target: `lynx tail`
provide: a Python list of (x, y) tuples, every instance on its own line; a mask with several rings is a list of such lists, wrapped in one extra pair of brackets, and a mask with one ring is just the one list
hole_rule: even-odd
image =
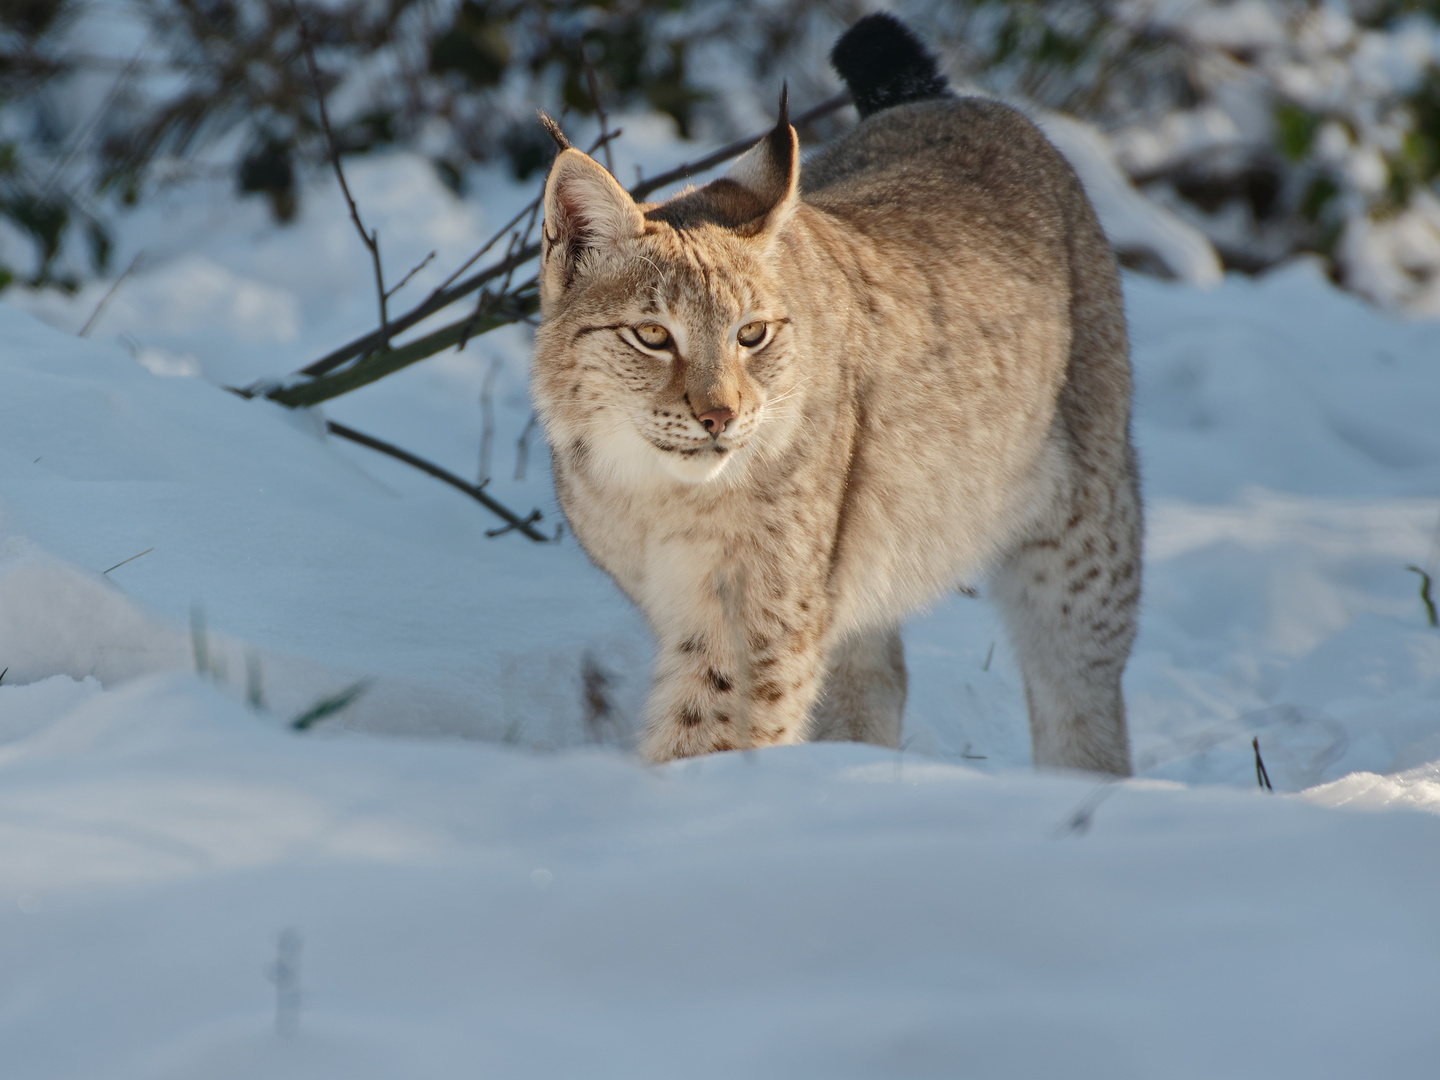
[(936, 60), (904, 24), (890, 14), (876, 13), (860, 19), (837, 42), (831, 53), (831, 63), (850, 89), (856, 107), (862, 118), (887, 108), (910, 102), (949, 96), (947, 80), (938, 70)]

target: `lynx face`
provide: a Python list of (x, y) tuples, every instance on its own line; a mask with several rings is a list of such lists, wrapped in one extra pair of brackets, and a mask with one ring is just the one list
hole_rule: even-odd
[[(759, 293), (756, 270), (742, 252), (725, 252), (718, 242), (710, 251), (682, 251), (673, 230), (663, 223), (617, 256), (637, 264), (625, 277), (635, 285), (629, 297), (595, 297), (594, 313), (572, 321), (572, 358), (580, 391), (572, 396), (591, 408), (596, 449), (620, 472), (641, 472), (657, 466), (680, 480), (704, 481), (719, 475), (747, 450), (763, 429), (772, 405), (794, 386), (790, 370), (791, 329), (783, 311)], [(585, 289), (579, 280), (570, 288)]]
[[(616, 478), (642, 484), (658, 472), (692, 483), (743, 476), (747, 458), (787, 444), (798, 420), (798, 409), (782, 404), (799, 389), (794, 336), (771, 265), (779, 222), (796, 198), (791, 170), (781, 178), (755, 171), (684, 194), (661, 207), (640, 207), (598, 164), (579, 152), (566, 151), (557, 161), (547, 190), (545, 244), (541, 277), (542, 326), (537, 336), (536, 377), (551, 442), (583, 445), (591, 462)], [(767, 192), (753, 189), (775, 179)]]

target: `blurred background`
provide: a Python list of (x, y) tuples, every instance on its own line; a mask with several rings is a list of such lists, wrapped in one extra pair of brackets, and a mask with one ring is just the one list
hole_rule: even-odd
[[(1149, 202), (1205, 234), (1226, 269), (1255, 274), (1303, 252), (1319, 257), (1332, 280), (1386, 309), (1440, 318), (1440, 0), (1120, 0), (1104, 4), (1062, 0), (916, 0), (890, 5), (841, 0), (324, 0), (0, 0), (0, 288), (76, 292), (89, 281), (115, 276), (117, 223), (167, 190), (198, 183), (227, 185), (237, 199), (263, 202), (275, 223), (293, 222), (301, 212), (307, 174), (329, 169), (296, 18), (302, 14), (315, 45), (338, 148), (347, 159), (398, 146), (422, 156), (446, 186), (461, 195), (499, 166), (521, 180), (544, 169), (552, 150), (533, 116), (540, 106), (576, 125), (600, 104), (615, 113), (660, 116), (681, 139), (720, 143), (762, 127), (784, 77), (799, 108), (824, 99), (840, 89), (825, 57), (837, 34), (866, 11), (888, 5), (937, 49), (954, 84), (1084, 123), (1088, 137)], [(1175, 267), (1141, 249), (1122, 252), (1131, 267), (1165, 276)], [(803, 131), (810, 141), (827, 138), (854, 119), (847, 109)]]

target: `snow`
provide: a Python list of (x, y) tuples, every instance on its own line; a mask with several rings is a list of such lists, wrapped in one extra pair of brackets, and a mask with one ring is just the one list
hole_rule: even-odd
[(1107, 139), (1094, 127), (1060, 113), (1027, 110), (1050, 140), (1066, 155), (1086, 189), (1106, 235), (1117, 251), (1141, 251), (1151, 253), (1173, 277), (1200, 288), (1214, 287), (1222, 278), (1222, 267), (1216, 251), (1204, 234), (1138, 191), (1121, 170)]
[[(906, 627), (912, 681), (905, 750), (813, 744), (643, 768), (629, 752), (653, 648), (641, 620), (571, 539), (535, 546), (433, 479), (325, 434), (320, 419), (216, 388), (283, 375), (369, 324), (367, 263), (334, 192), (317, 180), (294, 230), (269, 226), (260, 205), (191, 189), (129, 221), (115, 263), (148, 252), (84, 340), (75, 336), (111, 283), (66, 298), (9, 292), (0, 317), (0, 912), (0, 1072), (29, 1080), (90, 1077), (817, 1076), (1301, 1077), (1427, 1073), (1440, 1047), (1434, 1016), (1440, 825), (1440, 632), (1427, 625), (1412, 566), (1440, 570), (1440, 382), (1431, 327), (1384, 315), (1334, 288), (1309, 261), (1208, 289), (1127, 276), (1148, 518), (1146, 602), (1127, 685), (1138, 779), (1119, 784), (1031, 772), (1019, 673), (990, 606), (959, 595)], [(524, 328), (509, 328), (327, 405), (328, 415), (473, 476), (478, 468), (482, 388), (493, 369), (492, 495), (558, 523), (542, 446), (515, 481), (516, 443), (527, 421)], [(417, 160), (399, 154), (355, 163), (352, 183), (396, 278), (434, 247), (444, 250), (405, 295), (419, 296), (531, 195), (494, 177), (474, 203), (454, 200)], [(292, 927), (300, 943), (298, 1033), (275, 1031), (277, 934)], [(661, 133), (629, 118), (618, 169), (663, 168), (685, 155)], [(605, 672), (615, 718), (597, 743), (583, 721), (581, 669), (587, 655)], [(311, 706), (363, 681), (356, 702), (301, 734), (289, 724)], [(1255, 789), (1254, 738), (1278, 795)]]

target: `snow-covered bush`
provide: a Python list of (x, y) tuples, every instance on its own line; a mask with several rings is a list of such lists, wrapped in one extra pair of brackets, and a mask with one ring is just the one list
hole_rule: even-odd
[[(535, 109), (592, 114), (598, 100), (611, 110), (649, 109), (671, 118), (684, 138), (712, 95), (693, 73), (692, 57), (717, 40), (744, 38), (757, 65), (795, 41), (814, 39), (812, 12), (825, 8), (808, 0), (720, 0), (386, 0), (19, 0), (0, 4), (0, 289), (17, 277), (34, 286), (72, 287), (88, 272), (104, 272), (107, 221), (119, 207), (152, 197), (158, 186), (218, 172), (233, 175), (239, 193), (268, 197), (277, 219), (287, 222), (297, 211), (296, 169), (323, 166), (327, 154), (300, 32), (302, 19), (316, 54), (339, 152), (348, 156), (399, 143), (424, 152), (451, 188), (461, 189), (471, 164), (500, 157), (522, 178), (547, 165), (554, 147), (535, 120)], [(75, 224), (88, 226), (93, 258), (84, 258)], [(825, 18), (824, 37), (832, 38), (845, 19)]]
[[(860, 0), (442, 0), (310, 0), (299, 5), (316, 43), (342, 153), (402, 142), (426, 154), (452, 186), (461, 188), (472, 163), (501, 156), (522, 176), (543, 166), (550, 152), (532, 110), (593, 112), (592, 86), (612, 110), (648, 109), (670, 116), (679, 132), (727, 139), (750, 129), (769, 108), (783, 76), (796, 102), (811, 103), (837, 88), (825, 57), (836, 35), (868, 8), (890, 6), (942, 52), (955, 81), (1091, 123), (1117, 165), (1152, 200), (1205, 233), (1229, 269), (1257, 272), (1304, 251), (1320, 255), (1341, 284), (1389, 308), (1440, 317), (1440, 7), (1436, 0), (908, 0), (884, 6)], [(70, 282), (85, 272), (82, 235), (90, 236), (91, 271), (104, 266), (106, 221), (118, 202), (147, 198), (157, 183), (217, 169), (231, 173), (241, 191), (266, 195), (281, 220), (295, 212), (296, 168), (322, 166), (324, 153), (291, 0), (34, 0), (0, 6), (0, 285), (6, 267), (34, 283)], [(1165, 260), (1130, 251), (1138, 267), (1165, 271)], [(33, 254), (27, 271), (18, 252), (27, 238)], [(809, 134), (834, 133), (834, 118)]]
[(1384, 306), (1440, 317), (1440, 204), (1435, 189), (1440, 167), (1440, 3), (1397, 0), (1117, 0), (1099, 5), (1065, 0), (957, 5), (945, 0), (920, 0), (905, 9), (949, 49), (955, 68), (988, 90), (1075, 114), (1099, 126), (1108, 136), (1120, 164), (1148, 195), (1203, 229), (1231, 269), (1261, 270), (1301, 251), (1326, 257), (1336, 281)]

